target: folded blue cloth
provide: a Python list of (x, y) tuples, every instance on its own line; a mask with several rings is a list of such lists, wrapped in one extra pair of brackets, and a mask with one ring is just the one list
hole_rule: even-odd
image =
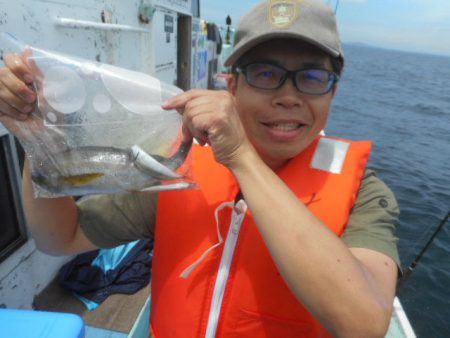
[(61, 268), (58, 275), (58, 281), (61, 286), (70, 290), (82, 301), (89, 310), (92, 310), (99, 306), (109, 295), (118, 293), (127, 294), (132, 294), (144, 287), (149, 283), (151, 275), (151, 263), (153, 244), (153, 240), (141, 240), (109, 249), (103, 249), (81, 254), (76, 257)]

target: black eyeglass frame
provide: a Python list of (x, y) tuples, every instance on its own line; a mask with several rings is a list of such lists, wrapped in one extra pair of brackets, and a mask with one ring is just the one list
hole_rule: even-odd
[[(262, 90), (276, 90), (282, 87), (286, 82), (288, 78), (291, 78), (296, 89), (300, 92), (308, 95), (312, 95), (317, 96), (324, 95), (330, 92), (335, 86), (338, 82), (340, 78), (338, 74), (333, 71), (327, 69), (321, 68), (303, 68), (295, 70), (290, 71), (281, 66), (277, 64), (258, 62), (254, 63), (250, 63), (242, 66), (237, 66), (235, 69), (237, 73), (241, 73), (245, 75), (246, 83), (252, 87)], [(253, 65), (269, 65), (277, 68), (283, 70), (285, 74), (281, 77), (279, 82), (277, 86), (272, 88), (266, 88), (257, 86), (251, 83), (249, 80), (247, 72), (247, 68)], [(301, 89), (299, 87), (296, 76), (299, 72), (309, 71), (316, 70), (324, 71), (328, 73), (328, 77), (331, 81), (326, 91), (318, 93), (309, 92)]]

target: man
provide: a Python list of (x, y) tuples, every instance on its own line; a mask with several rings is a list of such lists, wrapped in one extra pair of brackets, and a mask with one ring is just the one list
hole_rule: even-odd
[[(235, 47), (226, 64), (234, 69), (228, 91), (192, 90), (165, 102), (164, 109), (178, 109), (183, 115), (183, 132), (186, 139), (194, 138), (201, 144), (193, 148), (193, 170), (200, 189), (152, 194), (128, 194), (93, 197), (77, 205), (71, 198), (33, 199), (28, 167), (24, 169), (23, 193), (27, 219), (40, 249), (52, 254), (67, 254), (116, 245), (139, 238), (156, 237), (152, 278), (152, 305), (151, 326), (155, 337), (384, 337), (389, 323), (396, 284), (398, 260), (393, 231), (398, 214), (395, 199), (387, 187), (365, 168), (371, 145), (367, 142), (356, 142), (320, 137), (320, 133), (325, 127), (343, 63), (343, 56), (333, 12), (319, 1), (265, 1), (243, 17), (237, 30)], [(7, 56), (0, 77), (0, 100), (1, 121), (12, 129), (12, 119), (26, 119), (35, 95), (24, 84), (30, 82), (28, 69), (21, 57)]]

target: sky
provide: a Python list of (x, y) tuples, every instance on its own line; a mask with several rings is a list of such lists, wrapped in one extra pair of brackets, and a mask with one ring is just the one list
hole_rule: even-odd
[[(340, 0), (337, 15), (338, 24), (342, 41), (346, 43), (363, 43), (384, 48), (444, 55), (450, 55), (450, 0)], [(201, 0), (201, 18), (219, 25), (225, 25), (225, 19), (227, 15), (231, 16), (233, 26), (237, 25), (240, 16), (257, 4), (259, 0)], [(328, 3), (334, 7), (337, 0), (323, 0)]]

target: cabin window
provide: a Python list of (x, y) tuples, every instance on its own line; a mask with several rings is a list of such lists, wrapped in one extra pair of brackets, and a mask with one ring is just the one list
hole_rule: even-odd
[(0, 137), (0, 262), (5, 259), (26, 241), (27, 237), (23, 213), (20, 198), (20, 181), (21, 179), (20, 170), (23, 164), (23, 152), (14, 138), (7, 134)]
[(200, 0), (192, 0), (192, 16), (195, 17), (199, 18), (200, 16)]

